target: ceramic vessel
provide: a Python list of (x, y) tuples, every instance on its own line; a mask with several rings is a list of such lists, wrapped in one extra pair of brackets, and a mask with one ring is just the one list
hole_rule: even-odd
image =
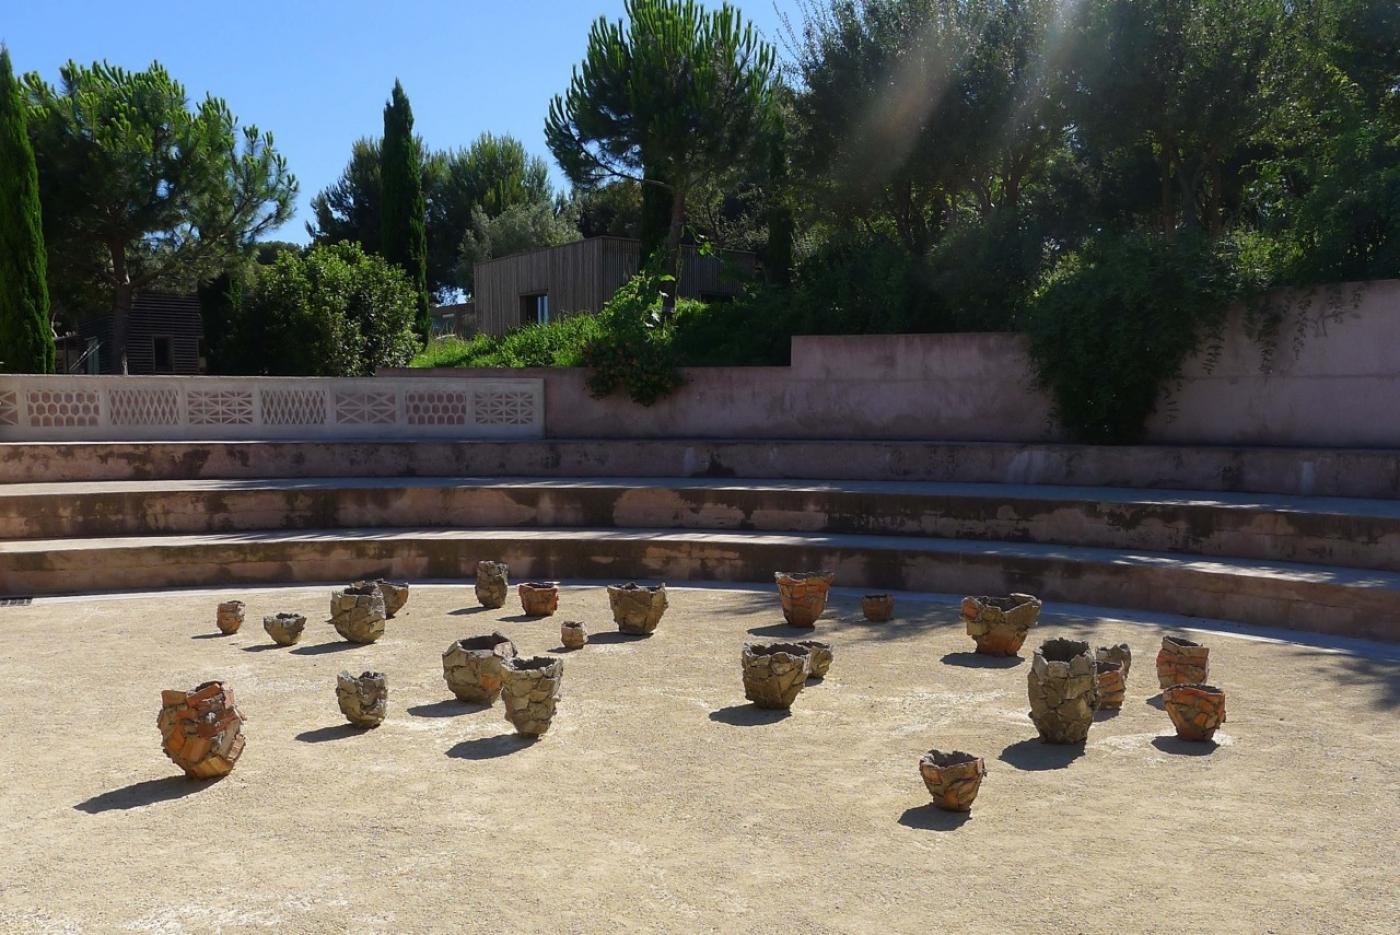
[(1064, 639), (1051, 639), (1036, 650), (1028, 676), (1028, 693), (1031, 710), (1030, 715), (1043, 741), (1062, 744), (1079, 744), (1086, 740), (1100, 698), (1094, 659), (1088, 643)]
[(489, 561), (478, 561), (476, 568), (476, 576), (475, 593), (479, 603), (484, 607), (493, 609), (503, 607), (508, 595), (508, 577), (509, 567), (505, 562)]
[(919, 761), (919, 771), (936, 806), (947, 811), (960, 812), (969, 811), (978, 793), (982, 780), (986, 774), (984, 759), (959, 751), (944, 752), (934, 749), (925, 754)]
[(558, 605), (559, 589), (556, 582), (525, 582), (517, 587), (524, 614), (528, 616), (551, 616), (557, 611)]
[(338, 633), (348, 641), (368, 645), (378, 640), (384, 634), (386, 615), (383, 593), (373, 582), (357, 582), (345, 588), (333, 592), (331, 598), (330, 621)]
[(509, 638), (498, 632), (459, 640), (452, 643), (442, 655), (444, 679), (452, 692), (459, 700), (471, 703), (491, 705), (500, 693), (502, 681), (502, 661), (516, 656), (516, 648)]
[(1014, 593), (1006, 596), (965, 597), (960, 605), (966, 631), (973, 639), (978, 653), (995, 656), (1008, 657), (1017, 655), (1023, 644), (1029, 630), (1036, 625), (1042, 605), (1042, 601), (1031, 595)]
[(501, 693), (506, 717), (520, 735), (537, 738), (547, 732), (555, 715), (561, 690), (564, 661), (547, 655), (529, 658), (512, 657), (502, 661), (503, 682)]
[(588, 643), (588, 634), (585, 626), (582, 622), (566, 621), (561, 624), (561, 643), (566, 649), (575, 650), (583, 648)]
[(609, 586), (607, 590), (614, 620), (620, 632), (641, 635), (648, 635), (654, 632), (668, 607), (668, 599), (664, 584), (651, 587), (629, 583), (622, 585)]
[(835, 572), (776, 572), (775, 578), (785, 619), (790, 626), (813, 629), (816, 621), (824, 610)]
[(887, 594), (868, 594), (862, 597), (862, 611), (866, 620), (873, 622), (888, 622), (893, 616), (895, 603), (893, 595)]
[(1209, 648), (1199, 643), (1179, 637), (1165, 636), (1156, 659), (1156, 669), (1160, 688), (1165, 689), (1178, 684), (1204, 684), (1209, 679)]
[(264, 629), (272, 640), (280, 646), (288, 646), (296, 644), (300, 640), (306, 624), (305, 616), (294, 613), (280, 613), (273, 615), (265, 616), (263, 622)]
[(809, 655), (809, 678), (821, 679), (825, 677), (833, 660), (833, 654), (832, 645), (828, 642), (813, 640), (796, 641), (797, 645), (807, 648)]
[(244, 622), (245, 610), (244, 602), (236, 600), (230, 600), (219, 604), (217, 609), (216, 624), (218, 629), (225, 635), (231, 635), (238, 632)]
[(769, 644), (751, 643), (744, 646), (741, 658), (745, 697), (759, 707), (775, 709), (788, 709), (803, 688), (810, 672), (810, 653), (807, 647), (794, 643), (775, 643)]
[(1226, 721), (1225, 692), (1214, 686), (1202, 684), (1178, 684), (1163, 690), (1163, 702), (1180, 739), (1192, 741), (1210, 741), (1220, 725)]
[(231, 686), (221, 680), (201, 683), (191, 691), (167, 690), (162, 692), (158, 726), (162, 736), (162, 747), (167, 756), (191, 778), (208, 779), (224, 776), (233, 769), (244, 748), (243, 717), (236, 707)]
[(366, 671), (357, 677), (348, 672), (342, 672), (337, 676), (336, 693), (340, 709), (350, 723), (359, 728), (373, 728), (382, 723), (387, 713), (387, 679), (383, 673)]

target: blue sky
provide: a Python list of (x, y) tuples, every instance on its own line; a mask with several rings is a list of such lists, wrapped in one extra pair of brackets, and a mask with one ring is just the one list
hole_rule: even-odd
[[(7, 0), (0, 22), (0, 40), (9, 45), (16, 71), (36, 71), (55, 81), (60, 66), (70, 58), (85, 63), (102, 59), (134, 70), (158, 59), (196, 100), (208, 92), (225, 98), (239, 119), (271, 131), (301, 184), (297, 217), (275, 236), (303, 242), (310, 197), (337, 178), (356, 138), (382, 132), (382, 107), (396, 77), (402, 81), (414, 107), (416, 130), (433, 149), (468, 145), (481, 131), (512, 134), (549, 161), (557, 186), (563, 181), (545, 146), (542, 129), (550, 98), (567, 87), (571, 67), (583, 57), (589, 25), (599, 16), (621, 17), (623, 0), (280, 0), (240, 0), (235, 4), (201, 0), (102, 0)], [(741, 0), (736, 4), (778, 47), (779, 9), (795, 16), (796, 0)]]

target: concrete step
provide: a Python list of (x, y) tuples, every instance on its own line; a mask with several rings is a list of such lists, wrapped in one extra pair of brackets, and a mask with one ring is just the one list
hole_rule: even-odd
[(1390, 641), (1400, 640), (1400, 574), (1315, 565), (1196, 559), (1166, 553), (909, 537), (626, 529), (445, 529), (400, 528), (230, 533), (176, 536), (11, 541), (0, 544), (0, 593), (19, 595), (209, 585), (344, 581), (368, 575), (463, 580), (464, 594), (476, 560), (489, 558), (509, 561), (516, 581), (527, 577), (745, 581), (770, 581), (774, 569), (834, 569), (840, 584), (859, 587), (958, 593), (1033, 592), (1048, 600), (1163, 612)]
[(1001, 483), (1221, 491), (1247, 491), (1316, 496), (1400, 499), (1400, 452), (1386, 450), (1304, 449), (1247, 447), (1127, 446), (1117, 447), (1035, 444), (844, 440), (807, 441), (645, 440), (630, 439), (497, 442), (392, 441), (388, 442), (268, 441), (246, 442), (0, 443), (0, 483), (114, 480), (287, 477), (502, 476), (557, 477), (682, 477), (846, 480), (909, 480), (954, 483)]
[(1010, 541), (1173, 552), (1272, 561), (1298, 561), (1400, 572), (1400, 501), (1030, 485), (836, 481), (823, 483), (748, 479), (321, 478), (317, 479), (140, 481), (0, 485), (0, 539), (196, 534), (226, 531), (374, 527), (614, 527), (862, 534)]

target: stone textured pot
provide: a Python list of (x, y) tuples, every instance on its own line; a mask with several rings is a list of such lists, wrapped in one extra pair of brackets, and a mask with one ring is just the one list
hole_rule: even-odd
[(1122, 676), (1125, 682), (1130, 671), (1132, 656), (1130, 647), (1125, 642), (1112, 646), (1101, 646), (1096, 650), (1095, 661), (1104, 662), (1113, 662), (1120, 663), (1122, 667)]
[(830, 588), (835, 577), (834, 572), (776, 572), (775, 578), (785, 619), (790, 626), (814, 629), (816, 621), (824, 610)]
[(873, 622), (886, 622), (893, 618), (895, 601), (893, 596), (889, 594), (868, 594), (862, 597), (862, 611), (866, 620)]
[(526, 582), (517, 586), (524, 614), (528, 616), (551, 616), (557, 611), (559, 592), (558, 584), (553, 582)]
[(1126, 692), (1126, 686), (1123, 674), (1123, 664), (1118, 662), (1099, 661), (1095, 661), (1095, 669), (1099, 692), (1098, 708), (1102, 710), (1120, 710), (1123, 704)]
[(231, 635), (238, 632), (244, 622), (245, 610), (244, 602), (236, 600), (219, 603), (217, 610), (216, 623), (219, 630), (226, 635)]
[(995, 656), (1008, 657), (1017, 655), (1023, 644), (1029, 629), (1036, 625), (1043, 602), (1028, 594), (1015, 593), (1005, 596), (965, 597), (960, 606), (967, 634), (973, 638), (978, 653)]
[(516, 656), (516, 648), (509, 638), (498, 632), (459, 640), (451, 644), (442, 656), (444, 678), (453, 694), (461, 701), (487, 705), (494, 703), (502, 688), (502, 661)]
[(781, 709), (789, 708), (803, 688), (810, 671), (810, 653), (807, 647), (794, 643), (776, 643), (768, 644), (750, 643), (744, 645), (741, 656), (745, 697), (760, 708)]
[(1202, 684), (1178, 684), (1165, 689), (1163, 693), (1163, 701), (1179, 738), (1191, 741), (1210, 741), (1220, 725), (1226, 721), (1225, 692), (1214, 686)]
[(410, 588), (408, 582), (393, 582), (378, 578), (374, 583), (380, 588), (384, 598), (386, 614), (386, 618), (393, 618), (398, 611), (402, 609), (409, 599)]
[(933, 748), (919, 760), (919, 771), (937, 807), (948, 811), (968, 813), (977, 795), (986, 769), (983, 759), (960, 751), (942, 752)]
[(330, 621), (338, 633), (348, 641), (363, 644), (374, 643), (384, 634), (386, 610), (382, 591), (372, 582), (357, 582), (344, 589), (333, 592), (331, 598)]
[(807, 648), (809, 655), (809, 678), (815, 678), (820, 679), (825, 677), (833, 660), (832, 645), (828, 642), (812, 640), (796, 641), (797, 645)]
[(305, 616), (294, 613), (279, 613), (275, 615), (265, 616), (263, 622), (264, 629), (272, 640), (280, 646), (288, 646), (296, 644), (301, 638), (306, 622)]
[(620, 632), (641, 635), (648, 635), (654, 632), (668, 607), (668, 599), (664, 584), (652, 587), (639, 585), (630, 582), (623, 585), (614, 585), (607, 588), (613, 618)]
[(1160, 688), (1165, 689), (1177, 684), (1204, 684), (1209, 676), (1209, 647), (1180, 637), (1165, 636), (1156, 659), (1156, 669)]
[(336, 694), (340, 709), (350, 723), (358, 728), (373, 728), (382, 723), (387, 713), (387, 679), (383, 673), (367, 671), (357, 677), (343, 671), (337, 675)]
[(540, 737), (549, 729), (560, 695), (564, 665), (563, 660), (549, 656), (512, 657), (502, 661), (503, 682), (501, 692), (506, 718), (520, 735), (532, 737)]
[(588, 634), (583, 622), (566, 621), (561, 624), (561, 643), (566, 649), (575, 650), (583, 648), (588, 643)]
[(190, 777), (204, 779), (224, 776), (233, 769), (244, 748), (243, 717), (236, 707), (231, 686), (221, 680), (201, 683), (191, 691), (167, 690), (161, 694), (162, 707), (157, 721), (166, 755)]
[(495, 609), (504, 606), (508, 593), (508, 577), (509, 567), (505, 562), (487, 561), (478, 561), (476, 568), (476, 580), (475, 591), (478, 601), (483, 607)]
[(1028, 693), (1031, 710), (1030, 716), (1043, 740), (1049, 743), (1078, 744), (1085, 741), (1098, 705), (1099, 693), (1094, 660), (1088, 643), (1064, 639), (1053, 639), (1043, 643), (1034, 655), (1028, 677)]

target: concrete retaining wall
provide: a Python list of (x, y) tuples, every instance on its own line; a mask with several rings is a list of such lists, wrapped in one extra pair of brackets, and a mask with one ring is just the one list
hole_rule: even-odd
[[(685, 388), (648, 409), (618, 396), (596, 401), (588, 395), (583, 369), (387, 371), (383, 374), (489, 379), (520, 375), (542, 378), (545, 386), (545, 436), (551, 438), (665, 438), (902, 439), (1027, 442), (1062, 441), (1048, 396), (1035, 385), (1025, 337), (1005, 334), (794, 336), (790, 367), (688, 368)], [(1280, 293), (1274, 300), (1287, 310), (1272, 361), (1266, 364), (1264, 345), (1249, 336), (1243, 309), (1232, 311), (1217, 358), (1201, 353), (1186, 364), (1180, 386), (1173, 388), (1148, 424), (1147, 443), (1400, 448), (1400, 417), (1393, 411), (1400, 396), (1400, 280), (1384, 280), (1301, 294)]]

